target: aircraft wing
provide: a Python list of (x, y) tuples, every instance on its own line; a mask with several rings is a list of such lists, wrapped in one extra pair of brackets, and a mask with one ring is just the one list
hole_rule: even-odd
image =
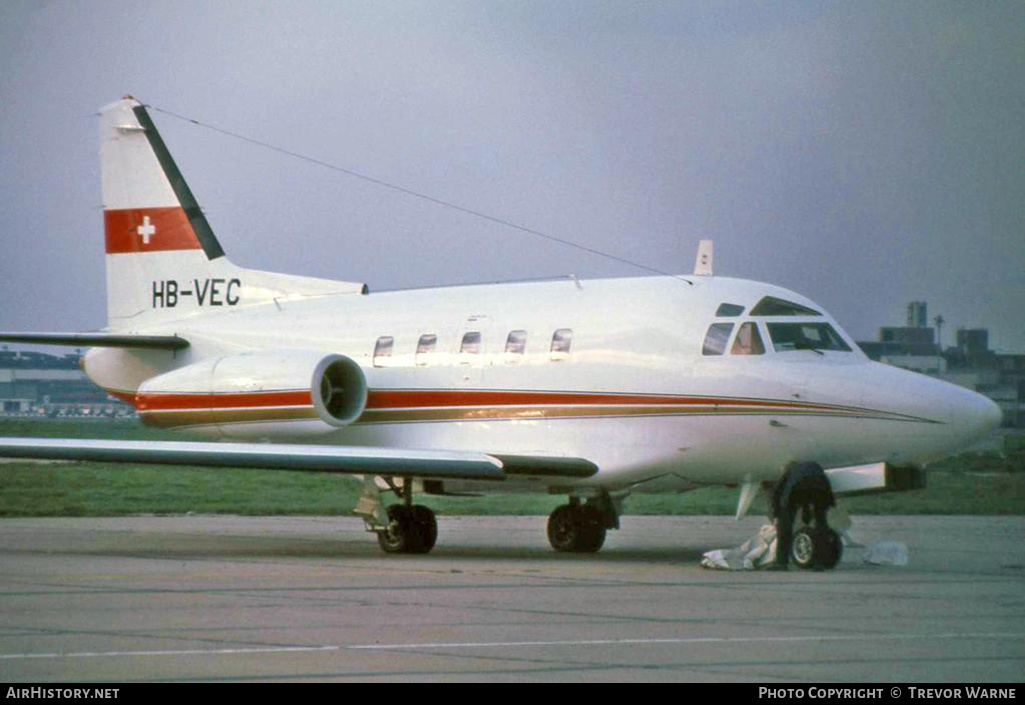
[(28, 333), (0, 332), (0, 341), (6, 342), (83, 347), (110, 347), (178, 350), (189, 346), (188, 341), (178, 336), (101, 333)]
[(550, 476), (570, 478), (586, 478), (598, 472), (597, 465), (579, 458), (489, 454), (476, 452), (416, 450), (388, 448), (321, 445), (135, 441), (20, 438), (1, 438), (0, 457), (36, 459), (77, 460), (124, 463), (164, 464), (357, 474), (436, 479), (502, 480), (512, 476)]

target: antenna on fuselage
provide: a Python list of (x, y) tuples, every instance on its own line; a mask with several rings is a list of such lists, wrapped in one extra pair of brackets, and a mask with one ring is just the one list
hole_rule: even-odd
[(714, 241), (710, 240), (700, 240), (694, 270), (694, 275), (707, 276), (713, 276)]

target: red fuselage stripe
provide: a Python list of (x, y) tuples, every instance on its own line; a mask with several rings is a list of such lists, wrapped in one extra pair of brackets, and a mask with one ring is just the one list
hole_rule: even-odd
[(190, 393), (142, 393), (135, 396), (135, 404), (139, 412), (169, 410), (236, 408), (253, 408), (273, 406), (312, 406), (312, 396), (309, 390), (293, 390), (251, 393), (206, 394)]
[[(845, 407), (778, 400), (738, 399), (734, 398), (588, 393), (519, 391), (433, 390), (375, 390), (368, 393), (367, 410), (466, 407), (548, 406), (588, 406), (593, 407), (635, 405), (678, 406), (684, 407), (721, 405), (735, 407), (800, 409), (805, 410), (837, 410)], [(140, 411), (245, 408), (312, 405), (312, 396), (309, 389), (242, 393), (142, 393), (135, 396), (134, 402)]]
[(783, 401), (682, 396), (643, 395), (573, 392), (441, 390), (376, 390), (369, 393), (367, 409), (438, 407), (568, 405), (666, 405), (675, 406), (708, 405), (779, 406), (783, 405), (801, 408), (831, 408), (816, 404)]

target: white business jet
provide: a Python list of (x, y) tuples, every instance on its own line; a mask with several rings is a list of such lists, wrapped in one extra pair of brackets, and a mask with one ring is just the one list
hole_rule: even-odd
[[(2, 439), (0, 456), (246, 467), (343, 473), (361, 476), (364, 488), (356, 510), (387, 552), (424, 553), (434, 547), (438, 526), (430, 509), (413, 503), (414, 495), (529, 491), (569, 496), (548, 520), (549, 541), (559, 551), (592, 552), (602, 547), (607, 529), (618, 527), (622, 499), (631, 493), (680, 492), (711, 484), (739, 487), (738, 518), (763, 486), (779, 482), (792, 463), (818, 463), (838, 495), (922, 487), (924, 464), (966, 448), (1000, 423), (999, 408), (973, 391), (870, 361), (825, 309), (797, 293), (768, 284), (713, 276), (711, 243), (702, 243), (694, 275), (518, 283), (371, 293), (364, 284), (246, 270), (229, 262), (143, 104), (128, 97), (101, 110), (101, 150), (109, 321), (104, 333), (3, 333), (1, 340), (91, 347), (83, 364), (89, 377), (110, 393), (133, 404), (146, 424), (209, 434), (228, 443)], [(386, 507), (388, 492), (402, 499)]]

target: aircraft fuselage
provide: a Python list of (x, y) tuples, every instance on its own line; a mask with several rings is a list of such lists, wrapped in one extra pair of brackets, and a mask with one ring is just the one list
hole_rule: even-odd
[[(753, 281), (701, 276), (514, 283), (336, 296), (215, 311), (199, 309), (158, 330), (186, 337), (192, 344), (185, 352), (95, 349), (86, 356), (86, 372), (99, 384), (130, 399), (146, 379), (211, 357), (249, 350), (312, 350), (344, 354), (361, 365), (370, 390), (366, 409), (354, 424), (327, 429), (313, 420), (227, 410), (211, 416), (177, 418), (143, 413), (149, 424), (178, 426), (234, 439), (259, 439), (405, 448), (462, 450), (585, 457), (600, 466), (597, 476), (557, 484), (651, 491), (688, 489), (697, 485), (776, 480), (790, 461), (815, 461), (828, 468), (881, 462), (920, 465), (960, 449), (994, 425), (1000, 414), (991, 401), (969, 390), (870, 361), (823, 308), (791, 291)], [(808, 349), (780, 342), (776, 324), (830, 325), (842, 340), (829, 349)], [(765, 296), (797, 303), (818, 315), (750, 315)], [(756, 328), (763, 352), (739, 354), (741, 330), (747, 323)], [(724, 333), (719, 355), (705, 349), (712, 325)], [(473, 485), (445, 482), (454, 490)]]

